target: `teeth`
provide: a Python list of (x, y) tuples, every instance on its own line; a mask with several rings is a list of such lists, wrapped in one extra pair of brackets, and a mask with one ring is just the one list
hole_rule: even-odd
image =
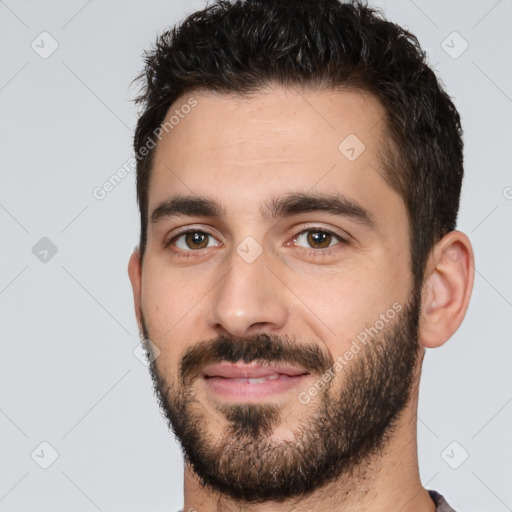
[(279, 374), (273, 374), (268, 376), (259, 378), (241, 378), (231, 379), (236, 382), (251, 383), (251, 384), (260, 383), (270, 380), (275, 380), (279, 378)]

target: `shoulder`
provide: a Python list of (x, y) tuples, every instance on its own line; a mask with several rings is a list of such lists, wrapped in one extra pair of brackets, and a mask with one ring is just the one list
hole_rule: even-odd
[(447, 502), (443, 496), (437, 492), (433, 490), (428, 490), (430, 496), (436, 505), (436, 512), (456, 512)]

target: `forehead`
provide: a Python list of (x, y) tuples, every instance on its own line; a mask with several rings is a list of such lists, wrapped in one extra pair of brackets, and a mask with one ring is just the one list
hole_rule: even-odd
[[(167, 113), (164, 123), (174, 116), (156, 147), (149, 189), (149, 215), (158, 204), (175, 194), (210, 196), (240, 213), (276, 194), (294, 192), (340, 192), (364, 203), (384, 203), (394, 193), (382, 178), (381, 143), (384, 127), (385, 109), (373, 95), (360, 91), (309, 90), (305, 91), (276, 87), (267, 91), (249, 96), (197, 92), (184, 95), (174, 102)], [(191, 109), (184, 105), (194, 105)]]

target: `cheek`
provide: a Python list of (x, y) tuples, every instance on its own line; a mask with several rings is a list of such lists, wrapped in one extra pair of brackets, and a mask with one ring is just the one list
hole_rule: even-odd
[[(406, 286), (397, 280), (387, 279), (391, 269), (384, 269), (375, 265), (369, 265), (366, 269), (363, 265), (354, 263), (332, 273), (328, 277), (295, 279), (293, 288), (294, 292), (301, 302), (297, 304), (296, 316), (309, 324), (320, 339), (324, 341), (325, 347), (334, 359), (350, 350), (354, 340), (364, 338), (366, 329), (375, 326), (380, 330), (382, 321), (381, 315), (395, 316), (394, 303), (403, 304), (406, 297)], [(390, 322), (385, 323), (386, 328)]]
[(191, 279), (185, 274), (154, 266), (144, 274), (142, 289), (142, 308), (146, 324), (152, 340), (162, 352), (176, 351), (184, 348), (190, 341), (191, 333), (199, 327), (193, 325), (195, 312), (205, 298), (209, 288), (206, 279)]

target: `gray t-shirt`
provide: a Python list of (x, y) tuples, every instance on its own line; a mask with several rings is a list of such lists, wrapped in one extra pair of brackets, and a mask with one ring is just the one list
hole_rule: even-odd
[[(430, 496), (436, 505), (436, 512), (456, 512), (446, 501), (443, 496), (435, 491), (431, 490), (428, 490)], [(181, 510), (177, 512), (184, 512)]]
[(436, 512), (456, 512), (446, 501), (444, 497), (440, 494), (435, 491), (431, 490), (428, 490), (430, 496), (436, 505)]

